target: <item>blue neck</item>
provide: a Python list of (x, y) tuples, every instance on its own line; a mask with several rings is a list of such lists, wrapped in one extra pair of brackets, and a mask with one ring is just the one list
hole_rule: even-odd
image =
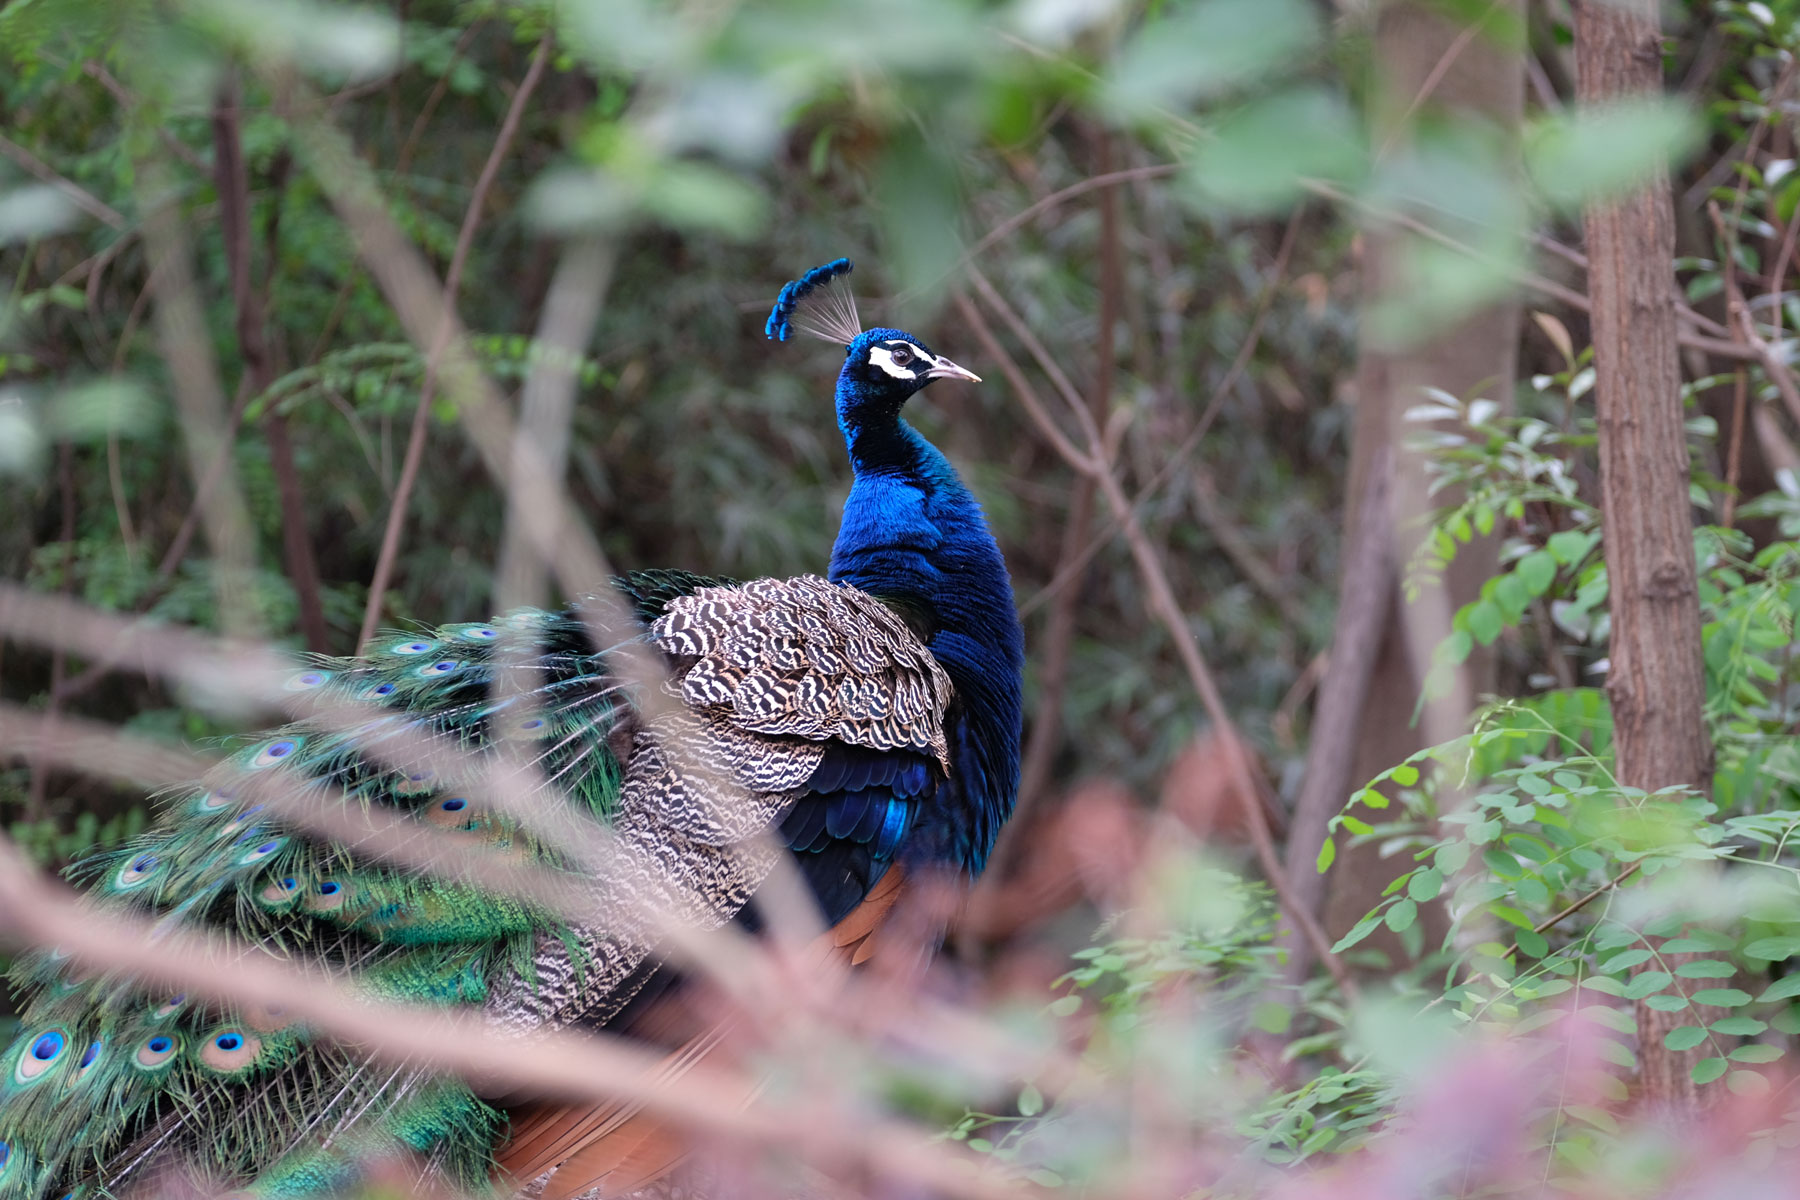
[(845, 376), (839, 382), (839, 412), (855, 477), (831, 559), (830, 576), (924, 615), (931, 632), (927, 644), (953, 682), (957, 693), (949, 721), (954, 774), (942, 823), (919, 828), (913, 840), (916, 856), (979, 872), (1017, 796), (1022, 708), (1023, 639), (1006, 566), (980, 507), (945, 457), (894, 413), (856, 413), (856, 383)]

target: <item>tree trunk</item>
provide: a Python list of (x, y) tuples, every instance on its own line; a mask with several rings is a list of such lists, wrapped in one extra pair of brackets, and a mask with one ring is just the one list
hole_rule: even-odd
[[(1335, 937), (1372, 908), (1397, 870), (1368, 846), (1342, 851), (1329, 877), (1320, 879), (1314, 864), (1326, 825), (1354, 786), (1424, 746), (1457, 736), (1476, 693), (1491, 689), (1491, 657), (1472, 655), (1455, 696), (1434, 704), (1415, 725), (1414, 708), (1433, 647), (1448, 633), (1451, 612), (1474, 597), (1496, 567), (1496, 547), (1481, 541), (1462, 547), (1441, 588), (1408, 606), (1396, 582), (1418, 534), (1408, 522), (1429, 505), (1421, 463), (1399, 451), (1405, 409), (1421, 402), (1425, 385), (1466, 397), (1479, 393), (1510, 406), (1519, 336), (1520, 305), (1504, 302), (1405, 349), (1365, 341), (1358, 362), (1344, 563), (1333, 648), (1315, 712), (1305, 780), (1290, 828), (1287, 875)], [(1523, 112), (1524, 76), (1521, 48), (1497, 32), (1507, 24), (1490, 13), (1478, 33), (1421, 2), (1384, 6), (1376, 29), (1372, 102), (1373, 143), (1391, 151), (1404, 146), (1419, 115), (1446, 109), (1516, 131)], [(1366, 234), (1362, 289), (1366, 305), (1380, 300), (1396, 285), (1394, 264), (1413, 232), (1377, 227)], [(1303, 943), (1290, 940), (1290, 979), (1303, 975), (1307, 962)], [(1500, 0), (1513, 14), (1522, 28), (1524, 0)]]
[[(1704, 683), (1677, 344), (1673, 211), (1667, 172), (1660, 166), (1639, 191), (1616, 202), (1589, 206), (1584, 222), (1589, 261), (1589, 293), (1595, 358), (1604, 543), (1611, 587), (1612, 632), (1607, 690), (1612, 704), (1617, 778), (1622, 784), (1652, 790), (1675, 785), (1705, 790), (1711, 771), (1711, 751), (1702, 720)], [(1661, 45), (1655, 0), (1583, 0), (1574, 8), (1579, 99), (1588, 106), (1661, 91)], [(1680, 1019), (1639, 1004), (1638, 1012), (1641, 1101), (1664, 1108), (1691, 1108), (1697, 1099), (1685, 1055), (1665, 1049), (1662, 1038)]]

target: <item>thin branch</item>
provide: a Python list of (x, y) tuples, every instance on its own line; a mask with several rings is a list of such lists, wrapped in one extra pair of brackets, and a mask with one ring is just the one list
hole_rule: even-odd
[[(253, 635), (257, 621), (248, 588), (257, 545), (245, 502), (230, 465), (235, 424), (228, 420), (191, 264), (186, 228), (170, 204), (151, 203), (144, 225), (156, 285), (154, 315), (164, 356), (168, 363), (191, 473), (196, 482), (195, 507), (213, 553), (213, 571), (221, 626), (233, 634)], [(167, 191), (165, 175), (154, 162), (142, 167), (149, 196)], [(247, 389), (240, 388), (240, 406), (248, 396)]]
[(483, 19), (475, 19), (463, 30), (445, 61), (445, 66), (433, 88), (421, 106), (405, 141), (396, 157), (394, 169), (395, 176), (403, 180), (411, 165), (413, 156), (432, 117), (448, 90), (457, 65), (467, 53), (470, 46), (485, 23)]
[[(1329, 820), (1342, 806), (1348, 791), (1362, 719), (1381, 639), (1394, 599), (1392, 464), (1385, 446), (1370, 457), (1352, 513), (1331, 647), (1315, 709), (1303, 780), (1290, 821), (1285, 870), (1295, 898), (1311, 915), (1321, 914), (1325, 893), (1324, 878), (1315, 863), (1329, 832)], [(1286, 979), (1296, 983), (1305, 978), (1310, 948), (1290, 937)]]
[(1708, 201), (1707, 210), (1716, 232), (1726, 249), (1727, 270), (1722, 273), (1729, 313), (1738, 336), (1743, 344), (1763, 367), (1765, 373), (1774, 384), (1791, 418), (1800, 424), (1800, 388), (1787, 364), (1757, 330), (1754, 317), (1730, 266), (1733, 240), (1728, 233), (1723, 217), (1716, 202)]
[[(1304, 210), (1297, 206), (1289, 219), (1245, 338), (1198, 420), (1167, 457), (1166, 461), (1132, 501), (1132, 512), (1141, 513), (1199, 445), (1222, 410), (1223, 405), (1241, 377), (1258, 347), (1274, 297), (1286, 275)], [(1023, 617), (1057, 595), (1102, 548), (1118, 535), (1120, 523), (1110, 518), (1106, 528), (1037, 592), (1019, 607)], [(971, 306), (964, 306), (959, 309), (967, 316)]]
[[(220, 229), (235, 314), (235, 331), (244, 367), (243, 391), (251, 395), (262, 395), (276, 378), (265, 326), (265, 306), (253, 280), (249, 169), (243, 153), (239, 109), (242, 95), (234, 71), (221, 86), (212, 115), (214, 150), (214, 181), (220, 204)], [(297, 599), (300, 628), (309, 649), (323, 654), (331, 649), (323, 605), (320, 576), (307, 525), (308, 509), (295, 464), (286, 418), (274, 410), (263, 421), (280, 503), (285, 559)], [(276, 187), (278, 197), (287, 172), (283, 165)], [(267, 275), (272, 282), (276, 260), (270, 256)]]
[(1251, 541), (1235, 524), (1221, 503), (1210, 476), (1202, 472), (1196, 474), (1192, 486), (1193, 510), (1216, 544), (1244, 578), (1273, 606), (1296, 632), (1305, 632), (1308, 617), (1292, 589), (1263, 558)]
[(117, 231), (123, 232), (128, 224), (124, 216), (38, 158), (25, 148), (5, 137), (0, 135), (0, 153), (11, 159), (26, 171), (54, 188), (79, 209)]
[[(427, 355), (424, 377), (388, 519), (370, 588), (357, 646), (366, 646), (375, 634), (395, 562), (411, 496), (422, 461), (431, 405), (438, 380), (442, 356), (452, 332), (448, 323), (441, 323)], [(471, 194), (444, 281), (444, 304), (448, 312), (454, 312), (463, 274), (491, 187), (511, 149), (527, 106), (546, 70), (553, 36), (547, 31), (541, 38), (525, 74), (513, 96), (496, 139)]]
[[(1294, 897), (1283, 871), (1262, 802), (1263, 793), (1212, 675), (1204, 660), (1158, 554), (1147, 537), (1116, 474), (1105, 463), (1103, 433), (1078, 400), (1073, 406), (1088, 442), (1088, 454), (1063, 455), (1071, 467), (1092, 477), (1119, 523), (1147, 594), (1147, 607), (1164, 626), (1214, 727), (1225, 734), (1232, 775), (1258, 862), (1285, 916), (1305, 936), (1346, 997), (1355, 999), (1359, 989), (1316, 920)], [(964, 314), (975, 313), (971, 324), (985, 351), (999, 363), (1036, 424), (1053, 445), (1065, 443), (1011, 354), (999, 342), (973, 305), (965, 301)], [(1040, 342), (979, 271), (971, 270), (970, 277), (980, 297), (1042, 362), (1047, 357)], [(1060, 370), (1047, 371), (1053, 380), (1063, 376)]]
[[(1058, 593), (1045, 622), (1038, 655), (1039, 699), (1023, 754), (1016, 807), (968, 901), (973, 922), (979, 927), (981, 915), (999, 896), (1011, 858), (1017, 852), (1032, 809), (1046, 793), (1052, 766), (1063, 739), (1063, 701), (1075, 630), (1079, 589), (1070, 585)], [(1115, 365), (1115, 339), (1123, 289), (1119, 209), (1117, 192), (1110, 188), (1100, 192), (1100, 303), (1096, 329), (1097, 359), (1088, 404), (1102, 430), (1108, 425)], [(1067, 566), (1086, 540), (1094, 509), (1094, 483), (1082, 475), (1075, 483), (1059, 556), (1059, 569)], [(1111, 175), (1111, 134), (1096, 127), (1089, 127), (1102, 177)], [(1074, 567), (1070, 583), (1079, 579), (1083, 569)]]

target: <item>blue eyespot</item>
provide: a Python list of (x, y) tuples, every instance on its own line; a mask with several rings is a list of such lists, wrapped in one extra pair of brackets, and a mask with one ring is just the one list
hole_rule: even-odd
[(440, 810), (446, 812), (456, 812), (461, 811), (467, 807), (468, 801), (464, 798), (457, 797), (444, 800), (439, 806)]
[(115, 885), (121, 889), (130, 889), (141, 885), (153, 875), (162, 864), (157, 854), (145, 853), (137, 856), (124, 865), (115, 876)]
[(323, 881), (318, 884), (316, 888), (319, 895), (326, 896), (330, 896), (338, 894), (342, 889), (342, 885), (335, 881)]
[(392, 694), (396, 689), (396, 685), (390, 682), (376, 685), (370, 688), (363, 694), (365, 698), (381, 698)]
[(497, 631), (490, 627), (481, 626), (462, 630), (459, 636), (476, 641), (491, 640), (498, 636)]
[(272, 742), (263, 747), (248, 764), (252, 768), (259, 769), (280, 763), (293, 755), (303, 743), (299, 738), (283, 738)]
[(78, 1067), (84, 1070), (92, 1066), (99, 1059), (102, 1049), (102, 1042), (97, 1040), (88, 1045), (84, 1051), (78, 1063)]
[(9, 1144), (0, 1140), (0, 1169), (4, 1169), (11, 1157), (11, 1148)]
[(433, 677), (446, 675), (455, 672), (461, 664), (452, 660), (440, 660), (418, 669), (417, 674), (423, 677)]
[(218, 1036), (214, 1041), (214, 1045), (220, 1050), (229, 1052), (239, 1049), (243, 1043), (242, 1037), (236, 1033), (225, 1033)]
[(180, 1041), (176, 1036), (168, 1034), (154, 1034), (141, 1044), (133, 1057), (134, 1064), (145, 1069), (154, 1069), (162, 1067), (172, 1059), (180, 1048)]
[(278, 837), (267, 840), (245, 852), (238, 861), (239, 865), (247, 865), (265, 859), (280, 850), (285, 843), (285, 838)]
[(319, 670), (305, 670), (292, 675), (285, 685), (285, 690), (292, 691), (310, 690), (321, 686), (331, 678), (331, 673)]
[(21, 1055), (13, 1073), (14, 1083), (21, 1085), (30, 1084), (47, 1074), (59, 1062), (67, 1043), (66, 1035), (61, 1030), (51, 1029), (40, 1033)]
[(436, 647), (434, 642), (416, 640), (391, 645), (390, 652), (401, 655), (418, 655), (427, 653)]

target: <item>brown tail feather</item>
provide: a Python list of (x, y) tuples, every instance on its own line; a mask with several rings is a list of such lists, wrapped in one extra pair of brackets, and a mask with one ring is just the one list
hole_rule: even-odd
[[(551, 1101), (513, 1110), (509, 1140), (496, 1152), (498, 1174), (515, 1191), (551, 1171), (541, 1200), (567, 1200), (596, 1190), (601, 1197), (623, 1196), (655, 1182), (677, 1166), (688, 1151), (685, 1138), (661, 1119), (642, 1112), (639, 1105), (629, 1101), (574, 1105)], [(857, 908), (819, 938), (814, 948), (829, 958), (854, 965), (866, 962), (877, 952), (880, 928), (904, 892), (903, 871), (893, 865)], [(727, 1025), (717, 1024), (690, 1038), (662, 1062), (661, 1075), (675, 1079), (709, 1056), (725, 1038)]]

